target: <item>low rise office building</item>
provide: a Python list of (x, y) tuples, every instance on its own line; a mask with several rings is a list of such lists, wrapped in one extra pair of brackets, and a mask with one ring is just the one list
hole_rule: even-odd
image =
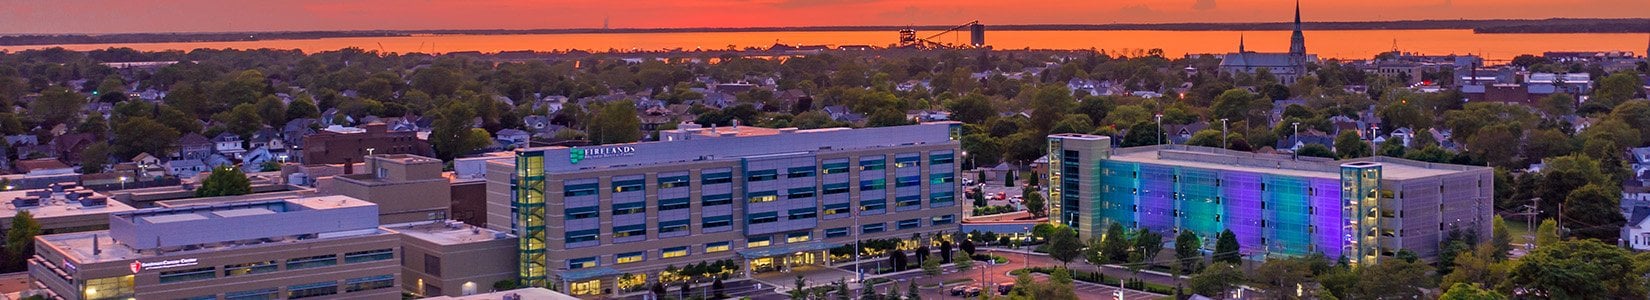
[(47, 235), (36, 237), (36, 256), (29, 260), (29, 272), (36, 287), (47, 291), (53, 299), (394, 299), (400, 297), (398, 274), (402, 271), (398, 258), (401, 236), (378, 227), (375, 204), (343, 196), (322, 197), (140, 210), (109, 215), (109, 230)]
[(517, 239), (511, 234), (466, 224), (455, 220), (441, 220), (387, 225), (383, 228), (402, 234), (403, 273), (402, 284), (410, 294), (426, 297), (473, 295), (491, 290), (495, 283), (502, 281), (515, 281), (518, 264), (516, 252)]
[(957, 231), (961, 208), (957, 201), (958, 122), (943, 122), (904, 126), (857, 129), (836, 128), (807, 130), (744, 127), (704, 128), (687, 127), (666, 133), (667, 141), (580, 147), (551, 147), (516, 150), (514, 160), (492, 161), (487, 165), (488, 226), (519, 235), (519, 275), (524, 286), (547, 286), (580, 297), (603, 297), (641, 290), (660, 279), (679, 277), (664, 271), (670, 266), (734, 260), (743, 274), (783, 269), (791, 265), (827, 263), (829, 249), (853, 245), (856, 239), (904, 238)]
[(0, 191), (0, 210), (0, 230), (8, 230), (18, 212), (28, 212), (40, 226), (42, 234), (65, 233), (108, 229), (109, 214), (132, 211), (133, 207), (118, 201), (111, 201), (108, 196), (79, 186), (73, 183), (55, 183), (41, 189)]

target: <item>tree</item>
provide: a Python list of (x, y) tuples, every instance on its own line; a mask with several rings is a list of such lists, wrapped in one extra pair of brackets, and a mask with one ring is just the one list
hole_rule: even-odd
[(1038, 87), (1030, 100), (1031, 112), (1031, 124), (1039, 134), (1049, 132), (1055, 123), (1062, 119), (1076, 103), (1070, 92), (1065, 85), (1057, 84), (1049, 84)]
[(81, 174), (94, 174), (103, 172), (109, 160), (110, 152), (110, 146), (106, 143), (102, 142), (98, 142), (83, 149), (80, 154), (81, 161), (80, 170)]
[(1432, 268), (1423, 262), (1416, 262), (1400, 260), (1390, 260), (1368, 266), (1361, 266), (1358, 270), (1358, 279), (1353, 289), (1360, 299), (1368, 298), (1372, 299), (1379, 298), (1416, 299), (1423, 294), (1424, 290), (1432, 287), (1432, 277), (1427, 274)]
[(891, 109), (880, 109), (868, 116), (866, 123), (866, 127), (884, 127), (908, 125), (913, 123), (904, 113), (890, 108)]
[(914, 280), (909, 282), (907, 288), (907, 293), (903, 300), (921, 300), (920, 291), (917, 287)]
[(29, 211), (19, 210), (14, 216), (6, 236), (5, 255), (5, 272), (14, 272), (26, 270), (26, 260), (34, 255), (34, 238), (42, 232), (40, 226)]
[(1187, 140), (1186, 144), (1194, 146), (1215, 147), (1217, 148), (1222, 147), (1222, 137), (1220, 131), (1215, 129), (1204, 129), (1195, 133)]
[(1132, 147), (1139, 146), (1156, 145), (1161, 143), (1160, 131), (1156, 124), (1150, 121), (1136, 123), (1129, 127), (1127, 132), (1123, 138), (1122, 147)]
[(1188, 285), (1193, 294), (1212, 296), (1222, 295), (1226, 292), (1245, 282), (1245, 275), (1242, 269), (1235, 265), (1226, 263), (1215, 263), (1205, 268), (1188, 279)]
[(431, 112), (431, 116), (434, 120), (433, 127), (429, 140), (440, 159), (449, 160), (473, 152), (491, 143), (490, 137), (483, 135), (478, 135), (474, 130), (473, 120), (477, 115), (476, 111), (469, 105), (457, 101), (453, 101), (442, 107)]
[(1155, 258), (1162, 250), (1162, 235), (1144, 228), (1140, 228), (1133, 236), (1131, 240), (1132, 250), (1140, 259), (1137, 261), (1131, 261), (1138, 267), (1142, 267), (1153, 262)]
[(1102, 236), (1101, 251), (1107, 257), (1109, 262), (1114, 263), (1122, 262), (1127, 260), (1130, 243), (1127, 233), (1120, 223), (1114, 222), (1107, 226), (1106, 233)]
[(1514, 288), (1523, 290), (1528, 296), (1552, 299), (1619, 299), (1642, 298), (1646, 296), (1645, 286), (1642, 282), (1642, 273), (1636, 272), (1635, 264), (1626, 250), (1594, 240), (1573, 240), (1559, 242), (1537, 248), (1519, 260), (1510, 271), (1508, 281)]
[(1589, 239), (1604, 241), (1615, 241), (1619, 239), (1621, 230), (1626, 221), (1619, 211), (1620, 192), (1613, 188), (1597, 184), (1589, 184), (1571, 192), (1566, 196), (1563, 216), (1566, 224), (1574, 224), (1567, 227), (1569, 236), (1576, 238)]
[[(273, 96), (265, 96), (255, 104), (257, 114), (269, 127), (279, 128), (283, 126), (288, 119), (286, 115), (287, 111), (286, 105), (280, 100)], [(298, 102), (296, 99), (294, 102)]]
[(1226, 118), (1234, 121), (1241, 120), (1246, 121), (1250, 124), (1257, 124), (1264, 123), (1265, 112), (1271, 109), (1272, 101), (1255, 95), (1243, 89), (1234, 88), (1223, 92), (1215, 98), (1214, 102), (1210, 108), (1213, 118)]
[(1333, 159), (1337, 157), (1337, 154), (1329, 148), (1321, 144), (1309, 143), (1301, 147), (1296, 152), (1299, 156), (1308, 157), (1317, 157)]
[(1336, 156), (1342, 159), (1365, 157), (1372, 155), (1372, 150), (1369, 144), (1364, 142), (1357, 132), (1346, 130), (1336, 137), (1334, 143)]
[[(943, 270), (941, 265), (943, 260), (937, 253), (930, 252), (925, 255), (920, 264), (924, 274), (931, 276), (938, 276)], [(918, 255), (923, 255), (920, 251)]]
[(1047, 205), (1045, 200), (1040, 193), (1032, 192), (1023, 196), (1023, 205), (1025, 206), (1027, 211), (1036, 217), (1047, 217)]
[(253, 104), (248, 103), (234, 106), (230, 111), (214, 115), (214, 120), (223, 125), (225, 131), (239, 136), (243, 139), (249, 138), (257, 131), (262, 128), (264, 123), (259, 114), (257, 107)]
[(1072, 261), (1080, 257), (1083, 245), (1078, 239), (1076, 232), (1070, 227), (1062, 226), (1056, 229), (1049, 238), (1048, 249), (1050, 257), (1061, 262), (1064, 269)]
[(1050, 129), (1049, 134), (1075, 133), (1084, 134), (1094, 131), (1094, 126), (1089, 116), (1084, 114), (1068, 114)]
[(1248, 277), (1249, 286), (1264, 291), (1270, 295), (1294, 294), (1298, 285), (1303, 285), (1309, 281), (1309, 277), (1313, 275), (1310, 266), (1301, 259), (1297, 258), (1276, 258), (1267, 260), (1254, 270)]
[(58, 124), (75, 124), (77, 116), (87, 101), (86, 97), (65, 88), (53, 86), (43, 91), (40, 97), (29, 103), (29, 115), (40, 118), (43, 128)]
[(1575, 112), (1577, 100), (1572, 95), (1565, 93), (1554, 93), (1539, 100), (1538, 108), (1550, 118), (1554, 118), (1571, 114)]
[(1619, 104), (1632, 98), (1637, 94), (1640, 87), (1637, 76), (1628, 72), (1620, 72), (1610, 75), (1600, 80), (1593, 91), (1594, 93), (1592, 98), (1588, 100), (1588, 104), (1596, 104), (1607, 109), (1612, 108)]
[(1454, 270), (1442, 278), (1440, 286), (1451, 286), (1462, 284), (1480, 285), (1493, 288), (1502, 284), (1508, 276), (1509, 263), (1499, 263), (1492, 257), (1495, 250), (1493, 246), (1488, 244), (1480, 244), (1473, 252), (1463, 253), (1456, 256), (1453, 262)]
[(599, 145), (605, 144), (628, 143), (639, 141), (642, 137), (640, 118), (636, 113), (634, 103), (630, 101), (619, 101), (603, 105), (597, 109), (597, 114), (589, 127), (589, 134), (592, 143)]
[(971, 257), (965, 252), (959, 252), (954, 254), (952, 258), (953, 264), (960, 272), (965, 272), (970, 270), (973, 266), (973, 261)]
[(970, 124), (982, 124), (989, 118), (997, 115), (996, 106), (991, 103), (989, 98), (981, 94), (975, 93), (970, 93), (951, 101), (947, 102), (945, 106), (951, 113), (950, 119)]
[(889, 252), (889, 261), (893, 268), (893, 271), (902, 271), (906, 270), (908, 260), (905, 254), (901, 250), (895, 249)]
[(1176, 238), (1175, 247), (1176, 258), (1180, 266), (1181, 274), (1193, 274), (1195, 267), (1202, 263), (1201, 241), (1195, 233), (1189, 230), (1182, 230)]
[(1555, 244), (1560, 241), (1557, 228), (1556, 221), (1552, 219), (1544, 219), (1539, 225), (1535, 233), (1535, 243), (1537, 247), (1541, 247)]
[(791, 300), (808, 300), (809, 296), (809, 292), (807, 289), (807, 283), (803, 275), (797, 275), (794, 280), (794, 286), (789, 295)]
[(212, 197), (223, 196), (242, 195), (251, 193), (250, 181), (238, 168), (223, 166), (214, 169), (206, 179), (202, 180), (200, 187), (196, 191), (196, 197)]
[(1471, 284), (1459, 283), (1450, 287), (1448, 291), (1441, 296), (1438, 300), (1505, 300), (1507, 297), (1492, 290), (1486, 290), (1477, 285)]
[(105, 118), (95, 115), (87, 118), (75, 128), (75, 132), (90, 134), (99, 139), (107, 137), (108, 126), (107, 126)]
[(1505, 221), (1501, 216), (1498, 215), (1493, 218), (1492, 225), (1492, 237), (1490, 241), (1495, 253), (1494, 258), (1497, 260), (1505, 260), (1508, 254), (1512, 249), (1512, 237)]
[(153, 155), (164, 155), (170, 151), (180, 135), (179, 131), (147, 117), (132, 117), (113, 128), (113, 138), (110, 144), (111, 150), (116, 156), (126, 158), (133, 157), (140, 153), (149, 153)]
[(1241, 264), (1240, 245), (1234, 233), (1228, 229), (1218, 235), (1212, 259), (1216, 262), (1224, 262), (1232, 264)]
[(301, 118), (318, 118), (320, 112), (315, 103), (313, 97), (307, 93), (303, 93), (286, 106), (286, 110), (283, 115), (286, 117), (285, 121)]

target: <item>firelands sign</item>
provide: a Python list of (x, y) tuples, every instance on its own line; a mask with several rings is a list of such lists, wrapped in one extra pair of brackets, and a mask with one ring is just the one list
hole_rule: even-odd
[(636, 153), (636, 148), (629, 146), (615, 146), (611, 147), (579, 148), (575, 147), (569, 149), (569, 162), (572, 164), (577, 164), (583, 160), (590, 159), (618, 157), (631, 156)]
[(133, 261), (130, 265), (131, 271), (134, 273), (138, 273), (144, 270), (164, 269), (188, 266), (193, 266), (198, 264), (198, 259), (192, 258), (185, 258), (181, 259), (177, 259), (154, 262), (149, 262)]

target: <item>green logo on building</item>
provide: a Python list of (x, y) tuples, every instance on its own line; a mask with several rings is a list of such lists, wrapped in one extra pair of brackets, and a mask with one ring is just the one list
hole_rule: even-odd
[(584, 149), (580, 148), (571, 148), (569, 151), (569, 160), (571, 164), (577, 164), (581, 161), (586, 158), (586, 153)]

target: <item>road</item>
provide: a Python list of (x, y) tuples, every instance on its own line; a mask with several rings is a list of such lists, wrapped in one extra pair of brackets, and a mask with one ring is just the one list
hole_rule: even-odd
[[(979, 284), (983, 287), (1003, 283), (1013, 283), (1016, 279), (1010, 272), (1029, 266), (1051, 267), (1060, 266), (1059, 262), (1045, 255), (1017, 253), (991, 249), (980, 249), (982, 253), (999, 255), (1007, 259), (1006, 263), (993, 265), (976, 261), (973, 269), (965, 272), (958, 272), (953, 268), (947, 268), (944, 274), (931, 277), (919, 272), (892, 275), (885, 277), (896, 281), (903, 293), (911, 280), (918, 280), (918, 285), (938, 283), (962, 279), (972, 279), (972, 282), (962, 284)], [(1112, 293), (1118, 288), (1097, 284), (1088, 283), (1077, 281), (1074, 287), (1078, 292), (1080, 299), (1113, 299)], [(923, 299), (959, 298), (948, 293), (949, 286), (936, 289), (923, 289)], [(1141, 273), (1140, 278), (1149, 282), (1173, 286), (1175, 281), (1171, 277)], [(1136, 291), (1126, 291), (1125, 299), (1155, 299), (1164, 296)], [(1128, 278), (1132, 277), (1127, 270), (1108, 269), (1104, 272), (1111, 278)], [(1068, 267), (1078, 271), (1093, 271), (1099, 268), (1083, 263), (1073, 263)], [(878, 287), (878, 291), (886, 291), (888, 284)], [(1046, 276), (1033, 276), (1046, 281)]]

